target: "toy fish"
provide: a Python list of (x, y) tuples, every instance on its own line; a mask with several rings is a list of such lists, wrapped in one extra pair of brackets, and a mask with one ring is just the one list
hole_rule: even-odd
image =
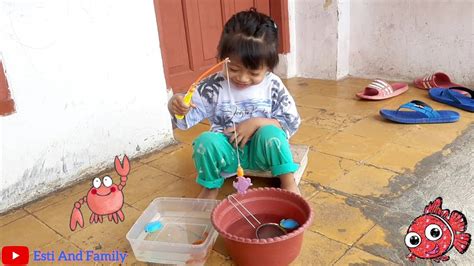
[(248, 188), (252, 185), (251, 180), (250, 178), (242, 177), (237, 176), (237, 181), (234, 181), (233, 183), (233, 187), (237, 190), (239, 194), (245, 194)]
[(299, 225), (295, 220), (291, 219), (282, 219), (280, 222), (279, 226), (286, 230), (293, 230), (300, 226)]
[(163, 228), (163, 224), (159, 221), (149, 222), (145, 227), (145, 232), (150, 233), (154, 232)]
[(447, 209), (442, 210), (442, 198), (438, 197), (427, 205), (424, 210), (424, 214), (416, 218), (411, 224), (407, 231), (405, 238), (405, 243), (411, 252), (407, 257), (410, 261), (414, 262), (416, 258), (425, 259), (432, 259), (436, 262), (447, 261), (450, 257), (446, 255), (453, 247), (461, 254), (466, 253), (471, 241), (471, 235), (465, 232), (467, 228), (467, 221), (465, 216), (460, 212), (455, 210), (451, 212)]
[(237, 181), (234, 181), (233, 183), (233, 187), (237, 190), (239, 194), (245, 194), (248, 188), (254, 184), (251, 183), (251, 179), (249, 178), (244, 177), (244, 173), (243, 169), (240, 165), (240, 159), (239, 161), (239, 165), (237, 169)]

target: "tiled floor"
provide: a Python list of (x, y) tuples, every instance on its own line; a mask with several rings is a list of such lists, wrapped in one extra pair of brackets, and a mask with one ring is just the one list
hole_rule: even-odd
[[(348, 79), (337, 82), (295, 78), (285, 81), (296, 101), (303, 119), (303, 123), (298, 133), (292, 138), (292, 142), (310, 145), (309, 164), (300, 186), (303, 194), (309, 201), (316, 215), (313, 224), (305, 234), (305, 240), (301, 254), (293, 265), (325, 265), (329, 264), (346, 265), (350, 263), (373, 264), (394, 264), (394, 262), (371, 253), (371, 246), (390, 248), (385, 230), (367, 216), (357, 207), (348, 203), (348, 198), (370, 199), (391, 196), (390, 183), (399, 175), (415, 169), (417, 163), (451, 143), (474, 119), (474, 114), (462, 111), (431, 101), (425, 91), (411, 87), (408, 92), (394, 99), (377, 102), (366, 102), (355, 99), (354, 94), (370, 82), (362, 79)], [(107, 222), (92, 225), (86, 221), (90, 213), (86, 207), (82, 209), (86, 222), (84, 227), (72, 232), (68, 228), (69, 216), (74, 202), (85, 195), (90, 186), (90, 179), (40, 200), (0, 216), (0, 244), (5, 245), (27, 245), (31, 249), (76, 251), (80, 249), (91, 249), (107, 251), (118, 250), (129, 253), (126, 265), (137, 264), (125, 235), (140, 214), (154, 198), (163, 196), (192, 197), (198, 194), (200, 188), (194, 183), (195, 172), (191, 156), (191, 142), (199, 133), (209, 128), (205, 122), (186, 132), (175, 131), (175, 136), (180, 143), (153, 154), (132, 161), (132, 169), (125, 190), (125, 221), (117, 225)], [(394, 108), (412, 99), (426, 100), (432, 107), (460, 111), (462, 119), (453, 124), (425, 125), (399, 125), (382, 120), (377, 113), (380, 108)], [(233, 265), (219, 238), (206, 264), (211, 265)], [(222, 198), (234, 191), (228, 180), (218, 198)], [(254, 182), (257, 186), (275, 185), (275, 180), (258, 179)], [(110, 170), (109, 175), (116, 178), (116, 174)]]

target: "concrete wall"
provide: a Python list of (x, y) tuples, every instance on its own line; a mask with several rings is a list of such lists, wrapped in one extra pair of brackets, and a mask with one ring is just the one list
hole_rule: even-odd
[(336, 78), (339, 79), (343, 78), (349, 75), (350, 67), (350, 60), (349, 62), (350, 54), (350, 24), (351, 20), (350, 11), (350, 0), (338, 0), (338, 8), (337, 15), (338, 13), (337, 42), (337, 63)]
[(367, 0), (351, 1), (350, 75), (354, 76), (375, 78), (379, 77), (391, 79), (411, 80), (417, 76), (440, 70), (445, 71), (451, 75), (452, 79), (461, 83), (474, 85), (474, 1), (462, 0), (417, 1), (407, 0), (387, 1)]
[(421, 0), (417, 1), (407, 0), (359, 0), (355, 1), (343, 0), (326, 0), (322, 1), (300, 0), (289, 0), (290, 26), (295, 25), (291, 33), (295, 36), (291, 40), (291, 56), (296, 59), (283, 61), (289, 69), (294, 68), (295, 72), (286, 71), (286, 78), (295, 76), (324, 79), (338, 79), (349, 75), (358, 77), (391, 79), (411, 81), (418, 76), (441, 70), (450, 74), (454, 80), (467, 85), (474, 85), (474, 18), (474, 1), (460, 0), (441, 0), (437, 1)]
[(337, 51), (338, 47), (337, 40), (338, 19), (337, 10), (337, 1), (327, 0), (323, 1), (305, 0), (295, 1), (295, 21), (296, 33), (295, 41), (297, 49), (295, 64), (296, 64), (296, 75), (302, 77), (306, 77), (324, 79), (335, 79), (337, 72)]
[(1, 0), (0, 5), (0, 51), (3, 55), (4, 65), (12, 94), (16, 104), (16, 113), (0, 118), (0, 212), (66, 185), (88, 174), (96, 173), (106, 167), (112, 167), (114, 155), (125, 154), (132, 158), (168, 144), (173, 141), (171, 125), (166, 108), (166, 88), (153, 5), (153, 1), (112, 0), (94, 1), (30, 0)]
[(289, 8), (290, 43), (291, 49), (290, 54), (280, 55), (280, 59), (281, 65), (274, 71), (279, 75), (285, 78), (290, 78), (295, 76), (302, 77), (324, 79), (335, 79), (347, 76), (349, 72), (349, 55), (350, 7), (349, 0), (327, 0), (323, 1), (301, 0), (291, 0), (288, 2)]

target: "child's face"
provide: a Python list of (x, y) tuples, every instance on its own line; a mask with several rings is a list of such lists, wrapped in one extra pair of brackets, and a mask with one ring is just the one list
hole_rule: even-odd
[[(268, 67), (262, 66), (258, 69), (254, 70), (245, 68), (239, 59), (234, 57), (230, 57), (230, 61), (228, 64), (229, 78), (235, 87), (239, 89), (244, 89), (250, 86), (258, 84), (264, 79), (265, 75), (268, 70)], [(224, 71), (225, 74), (225, 68)]]

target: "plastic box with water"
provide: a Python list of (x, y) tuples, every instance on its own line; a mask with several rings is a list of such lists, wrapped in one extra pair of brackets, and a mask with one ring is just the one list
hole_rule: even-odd
[[(204, 264), (213, 246), (218, 235), (217, 231), (213, 228), (210, 217), (213, 209), (220, 201), (214, 200), (183, 198), (165, 198), (167, 197), (153, 200), (132, 227), (125, 237), (129, 241), (136, 259), (141, 261), (165, 264), (175, 264), (180, 265), (191, 264), (195, 265)], [(154, 232), (149, 233), (145, 232), (145, 226), (150, 222), (158, 219), (163, 224), (163, 228)]]

